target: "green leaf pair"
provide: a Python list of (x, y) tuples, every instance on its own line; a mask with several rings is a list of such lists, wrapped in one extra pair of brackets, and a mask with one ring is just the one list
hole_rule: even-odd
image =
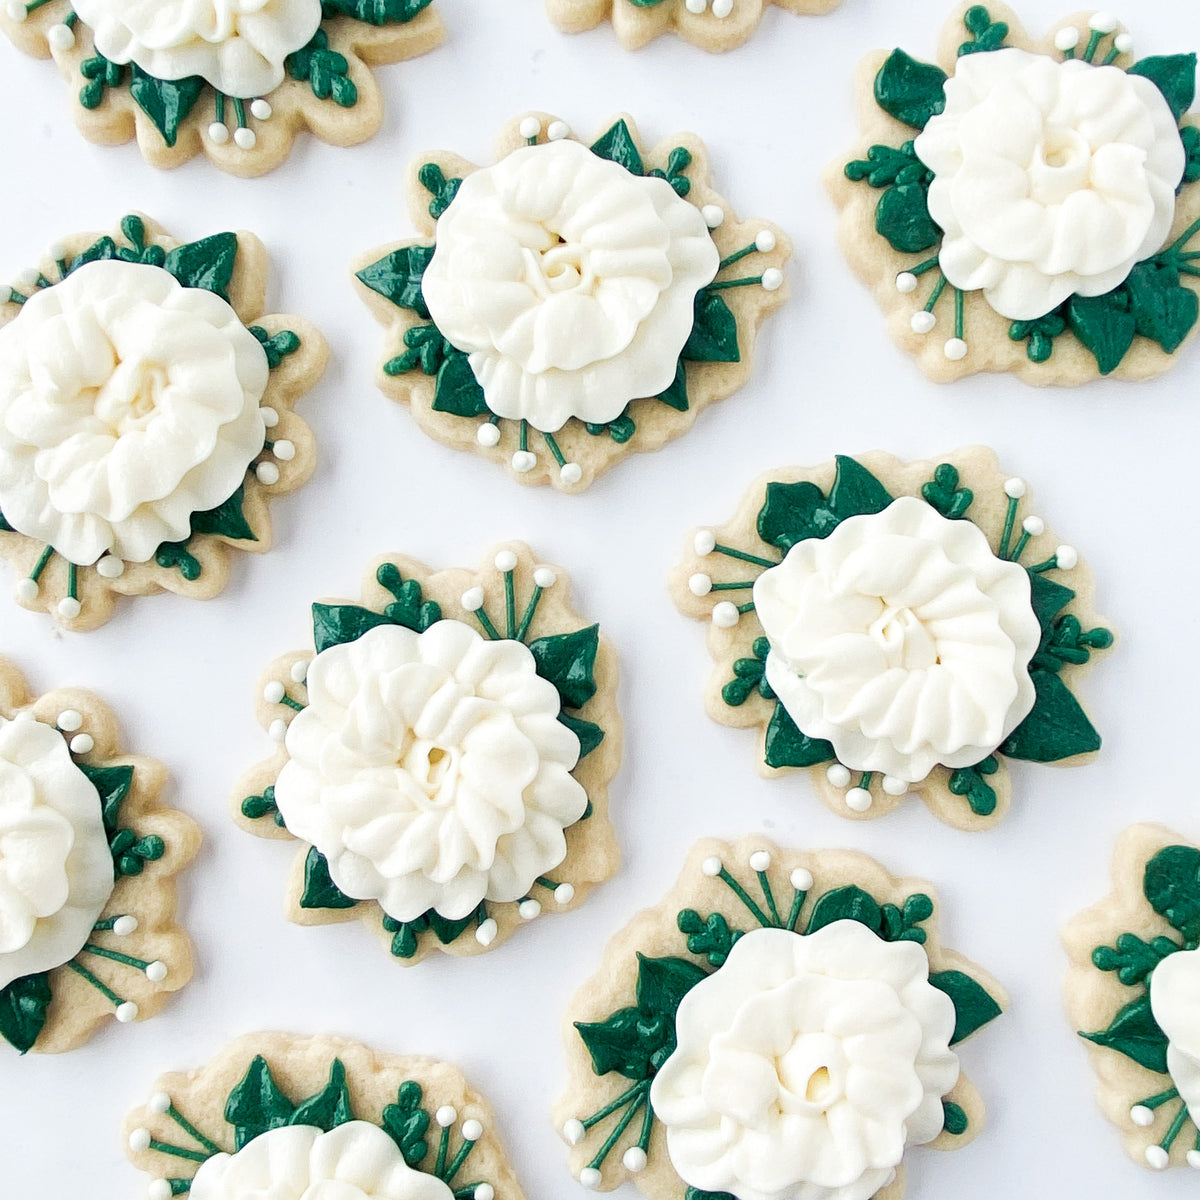
[(843, 520), (851, 516), (879, 513), (891, 503), (893, 498), (873, 474), (854, 459), (840, 455), (836, 457), (836, 475), (828, 497), (813, 483), (806, 481), (791, 483), (768, 483), (765, 500), (757, 518), (757, 532), (764, 542), (785, 552), (798, 542), (813, 538), (825, 538)]
[(240, 1150), (256, 1137), (275, 1129), (291, 1125), (316, 1127), (326, 1132), (355, 1119), (346, 1081), (345, 1066), (339, 1059), (333, 1059), (327, 1083), (321, 1090), (298, 1103), (293, 1103), (276, 1085), (269, 1066), (263, 1056), (256, 1056), (227, 1099), (223, 1115), (235, 1131), (235, 1149)]

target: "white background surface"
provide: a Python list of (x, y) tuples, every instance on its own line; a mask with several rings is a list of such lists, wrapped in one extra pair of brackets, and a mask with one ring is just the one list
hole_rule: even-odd
[[(695, 837), (760, 831), (791, 845), (861, 847), (895, 870), (937, 882), (946, 941), (994, 971), (1012, 991), (1012, 1010), (962, 1052), (989, 1105), (989, 1128), (961, 1153), (910, 1153), (910, 1196), (934, 1198), (1192, 1196), (1198, 1179), (1185, 1169), (1155, 1177), (1128, 1161), (1093, 1101), (1091, 1070), (1061, 1008), (1061, 922), (1108, 890), (1107, 861), (1118, 830), (1140, 818), (1200, 837), (1193, 767), (1200, 651), (1196, 446), (1200, 431), (1200, 345), (1186, 346), (1171, 374), (1153, 383), (1036, 391), (1005, 377), (934, 387), (886, 339), (880, 313), (840, 259), (818, 171), (854, 141), (851, 71), (865, 50), (901, 44), (917, 56), (932, 54), (944, 0), (848, 0), (835, 15), (802, 19), (772, 7), (752, 43), (718, 59), (668, 37), (636, 55), (620, 49), (607, 26), (575, 38), (551, 30), (537, 0), (436, 0), (450, 35), (426, 58), (378, 71), (388, 101), (385, 129), (367, 146), (345, 151), (302, 138), (286, 167), (257, 182), (226, 177), (200, 159), (171, 174), (146, 167), (134, 147), (92, 148), (75, 133), (55, 69), (0, 46), (6, 187), (0, 190), (0, 275), (14, 274), (64, 231), (106, 229), (131, 208), (145, 209), (183, 238), (241, 226), (262, 235), (272, 254), (271, 310), (302, 312), (325, 330), (334, 351), (329, 373), (300, 409), (320, 438), (320, 466), (309, 486), (272, 506), (279, 544), (267, 557), (238, 556), (229, 590), (208, 604), (162, 596), (125, 602), (109, 626), (88, 635), (63, 634), (48, 620), (0, 603), (0, 652), (15, 659), (37, 691), (74, 683), (99, 690), (122, 716), (129, 746), (170, 765), (174, 802), (203, 823), (207, 844), (184, 883), (183, 917), (198, 945), (195, 982), (149, 1024), (107, 1026), (83, 1049), (61, 1058), (0, 1056), (0, 1197), (139, 1197), (146, 1183), (123, 1160), (117, 1125), (161, 1071), (203, 1064), (235, 1035), (263, 1028), (346, 1034), (381, 1049), (454, 1059), (493, 1103), (530, 1200), (581, 1197), (546, 1112), (562, 1081), (559, 1023), (570, 991), (593, 970), (605, 939), (667, 888)], [(663, 583), (691, 525), (723, 520), (761, 469), (877, 448), (921, 458), (982, 440), (1032, 484), (1035, 510), (1093, 563), (1101, 608), (1123, 633), (1118, 650), (1086, 678), (1083, 697), (1107, 744), (1097, 764), (1069, 771), (1014, 763), (1014, 810), (999, 830), (968, 836), (938, 824), (919, 803), (882, 822), (849, 824), (823, 808), (802, 775), (767, 783), (754, 774), (754, 735), (715, 726), (702, 713), (701, 688), (709, 669), (702, 628), (676, 615)], [(317, 596), (355, 596), (366, 561), (392, 549), (440, 566), (474, 564), (494, 542), (513, 535), (570, 569), (583, 612), (599, 620), (620, 651), (628, 748), (611, 806), (625, 855), (623, 872), (573, 915), (541, 920), (488, 957), (397, 966), (359, 924), (302, 930), (281, 918), (282, 883), (294, 848), (243, 835), (227, 817), (234, 778), (271, 749), (250, 712), (256, 674), (275, 655), (308, 641), (307, 606)], [(381, 333), (352, 292), (345, 266), (355, 253), (411, 233), (400, 199), (404, 163), (423, 148), (447, 147), (484, 161), (501, 118), (534, 107), (555, 111), (583, 133), (599, 132), (617, 109), (635, 113), (650, 141), (692, 128), (708, 141), (717, 185), (741, 214), (769, 215), (795, 237), (791, 303), (764, 327), (753, 381), (662, 452), (625, 461), (579, 498), (520, 487), (488, 462), (435, 445), (372, 384)], [(1164, 54), (1200, 47), (1200, 15), (1192, 0), (1141, 0), (1128, 16), (1139, 51)], [(1020, 12), (1036, 28), (1060, 15), (1052, 0), (1022, 0)]]

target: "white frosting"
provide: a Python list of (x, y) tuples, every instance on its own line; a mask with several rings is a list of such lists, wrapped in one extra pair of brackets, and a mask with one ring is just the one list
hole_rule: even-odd
[(234, 1154), (218, 1154), (204, 1162), (195, 1176), (189, 1193), (192, 1200), (452, 1200), (452, 1191), (441, 1179), (409, 1167), (393, 1139), (378, 1126), (362, 1121), (351, 1121), (326, 1132), (311, 1126), (284, 1126), (259, 1135)]
[(50, 970), (74, 958), (87, 940), (114, 887), (113, 863), (103, 825), (100, 800), (96, 789), (72, 761), (63, 737), (51, 727), (24, 713), (11, 721), (0, 716), (0, 989), (23, 976)]
[(946, 520), (922, 500), (904, 496), (878, 514), (850, 517), (824, 539), (807, 539), (794, 545), (780, 565), (766, 570), (754, 584), (754, 603), (771, 647), (765, 665), (766, 679), (799, 729), (809, 736), (832, 741), (838, 760), (854, 770), (881, 772), (909, 783), (919, 782), (938, 764), (953, 768), (975, 764), (994, 750), (1031, 710), (1036, 695), (1027, 669), (1042, 632), (1032, 609), (1027, 572), (1018, 564), (997, 559), (981, 530), (968, 520)]
[(700, 210), (678, 196), (663, 178), (636, 176), (575, 142), (567, 140), (518, 149), (493, 166), (470, 174), (438, 222), (435, 251), (422, 280), (423, 297), (439, 330), (468, 357), (491, 411), (504, 418), (524, 418), (540, 431), (555, 432), (571, 417), (598, 424), (617, 418), (629, 401), (659, 395), (673, 383), (679, 355), (692, 329), (694, 295), (715, 277), (720, 258)]
[(741, 1200), (866, 1200), (891, 1181), (907, 1145), (931, 1142), (943, 1129), (942, 1097), (957, 1083), (960, 1065), (949, 1044), (956, 1022), (951, 999), (930, 984), (926, 951), (911, 941), (885, 943), (859, 922), (842, 919), (806, 936), (779, 929), (757, 929), (738, 939), (724, 965), (685, 995), (676, 1016), (677, 1048), (653, 1079), (650, 1102), (664, 1124), (671, 1164), (688, 1185), (708, 1192), (731, 1192)]
[(1200, 949), (1172, 953), (1155, 968), (1150, 978), (1150, 993), (1153, 1016), (1168, 1039), (1167, 1062), (1172, 1081), (1188, 1109), (1194, 1123), (1200, 1124)]
[(376, 900), (395, 920), (410, 921), (432, 908), (451, 920), (467, 916), (485, 899), (502, 902), (522, 899), (538, 877), (560, 864), (566, 853), (564, 829), (581, 818), (588, 802), (584, 789), (570, 774), (579, 757), (579, 739), (559, 721), (560, 697), (554, 686), (537, 674), (529, 648), (514, 640), (488, 641), (462, 622), (444, 619), (420, 634), (398, 625), (377, 626), (356, 641), (324, 649), (310, 664), (307, 676), (309, 704), (289, 725), (285, 743), (290, 758), (275, 784), (275, 798), (289, 830), (325, 854), (333, 881), (347, 896)]
[(1174, 220), (1176, 189), (1183, 175), (1185, 154), (1174, 116), (1158, 88), (1147, 79), (1111, 66), (1092, 66), (1076, 58), (1062, 62), (1015, 48), (962, 56), (945, 86), (946, 110), (932, 118), (915, 141), (916, 154), (936, 174), (929, 190), (929, 213), (946, 234), (938, 259), (949, 283), (964, 290), (982, 289), (991, 308), (1007, 318), (1026, 321), (1046, 314), (1074, 293), (1090, 297), (1110, 291), (1124, 280), (1134, 265), (1162, 248)]
[(265, 429), (258, 407), (269, 377), (265, 352), (228, 303), (208, 290), (183, 287), (162, 268), (111, 260), (85, 264), (61, 282), (30, 296), (15, 319), (0, 330), (0, 509), (15, 530), (49, 544), (70, 561), (89, 566), (107, 551), (126, 562), (146, 562), (161, 544), (189, 537), (191, 514), (223, 504), (243, 481), (247, 466), (262, 451)]
[(165, 81), (200, 75), (224, 95), (243, 98), (258, 97), (275, 89), (284, 80), (284, 61), (289, 54), (303, 47), (318, 29), (321, 19), (321, 0), (80, 0), (72, 5), (81, 20), (93, 30), (97, 50), (113, 62), (134, 63), (148, 74)]

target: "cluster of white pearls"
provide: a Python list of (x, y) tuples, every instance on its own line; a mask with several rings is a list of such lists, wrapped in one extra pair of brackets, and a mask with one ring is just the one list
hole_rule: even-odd
[[(933, 331), (937, 322), (936, 313), (927, 309), (921, 309), (913, 314), (910, 320), (910, 328), (919, 335), (926, 335)], [(946, 358), (952, 361), (961, 361), (968, 353), (967, 343), (961, 338), (954, 336), (945, 342), (943, 349)], [(918, 285), (918, 278), (914, 273), (905, 271), (896, 275), (895, 286), (901, 294), (910, 294), (915, 291)]]
[(84, 717), (79, 711), (72, 709), (66, 709), (59, 713), (56, 722), (57, 728), (63, 733), (69, 736), (69, 748), (72, 754), (85, 755), (91, 752), (95, 745), (94, 738), (89, 734), (81, 731), (84, 721)]
[[(727, 18), (732, 14), (734, 6), (734, 0), (711, 0), (711, 10), (714, 16), (721, 20)], [(685, 0), (685, 6), (688, 12), (697, 15), (703, 14), (709, 6), (709, 0)]]
[[(1161, 1144), (1154, 1144), (1146, 1148), (1144, 1155), (1147, 1165), (1156, 1170), (1163, 1170), (1169, 1165), (1169, 1153)], [(1155, 1111), (1146, 1105), (1139, 1104), (1132, 1107), (1129, 1114), (1131, 1122), (1139, 1128), (1149, 1128), (1155, 1121)], [(1186, 1153), (1186, 1163), (1194, 1169), (1200, 1169), (1200, 1150), (1192, 1149)]]
[[(232, 140), (237, 147), (244, 150), (252, 150), (257, 143), (257, 136), (253, 130), (241, 125), (232, 132)], [(221, 121), (214, 121), (208, 127), (207, 133), (211, 142), (216, 145), (226, 145), (230, 140), (231, 134), (227, 125)], [(255, 98), (250, 105), (250, 113), (256, 120), (265, 121), (271, 117), (273, 111), (269, 102), (263, 98)]]
[[(542, 131), (542, 124), (538, 117), (530, 115), (522, 119), (519, 124), (518, 129), (520, 136), (528, 140), (538, 138)], [(546, 136), (551, 141), (563, 140), (570, 136), (571, 131), (569, 126), (566, 122), (559, 120), (553, 120), (546, 125)]]
[[(1072, 570), (1078, 565), (1078, 551), (1067, 543), (1057, 546), (1054, 557), (1057, 568), (1064, 570)], [(1004, 485), (1004, 492), (1010, 499), (1018, 500), (1026, 496), (1027, 486), (1024, 480), (1018, 477), (1014, 477), (1007, 480)], [(1040, 537), (1045, 531), (1044, 521), (1039, 517), (1031, 515), (1022, 521), (1022, 530), (1031, 537)]]
[[(1077, 26), (1069, 25), (1059, 29), (1054, 36), (1054, 46), (1062, 53), (1073, 52), (1078, 46), (1083, 36)], [(1118, 24), (1117, 18), (1112, 13), (1100, 10), (1091, 16), (1088, 23), (1088, 29), (1092, 32), (1105, 35), (1114, 33)], [(1120, 53), (1127, 54), (1131, 52), (1133, 47), (1133, 39), (1129, 34), (1123, 32), (1114, 37), (1114, 47)]]
[[(846, 805), (852, 812), (863, 813), (871, 809), (873, 798), (869, 790), (860, 786), (849, 788), (852, 777), (850, 769), (840, 762), (835, 762), (826, 769), (826, 780), (837, 790), (848, 789), (844, 797)], [(884, 775), (880, 784), (885, 794), (895, 797), (903, 796), (909, 789), (909, 783), (897, 777)]]
[[(729, 601), (719, 601), (713, 608), (710, 619), (717, 628), (731, 628), (737, 625), (741, 615), (736, 605)], [(711, 530), (700, 530), (694, 535), (693, 546), (695, 553), (702, 558), (713, 553), (716, 544), (715, 536)], [(689, 589), (696, 597), (703, 597), (711, 592), (713, 584), (711, 577), (705, 573), (695, 573), (688, 580)]]
[[(276, 462), (265, 460), (255, 464), (255, 475), (258, 481), (265, 486), (271, 486), (279, 482), (280, 476), (280, 469)], [(291, 440), (282, 439), (273, 442), (271, 453), (278, 462), (291, 462), (296, 456), (296, 446)], [(277, 410), (268, 406), (264, 406), (258, 411), (266, 429), (273, 429), (279, 424), (280, 416)]]

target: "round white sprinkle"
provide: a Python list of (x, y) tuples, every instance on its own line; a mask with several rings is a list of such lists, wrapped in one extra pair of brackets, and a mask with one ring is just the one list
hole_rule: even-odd
[(477, 586), (469, 589), (462, 594), (461, 601), (462, 605), (468, 612), (475, 612), (482, 608), (484, 604), (484, 596), (483, 589)]
[(116, 919), (113, 925), (113, 933), (118, 936), (127, 936), (135, 932), (138, 927), (138, 923), (137, 918), (131, 915), (122, 915)]
[(557, 904), (564, 905), (571, 903), (575, 896), (575, 889), (573, 885), (569, 883), (561, 883), (555, 889), (553, 895)]
[(456, 1109), (452, 1106), (446, 1105), (438, 1108), (435, 1114), (435, 1120), (439, 1127), (443, 1128), (447, 1128), (453, 1125), (457, 1120), (458, 1115)]
[(67, 620), (74, 620), (79, 616), (82, 608), (80, 601), (74, 597), (67, 596), (62, 598), (57, 605), (57, 611), (60, 616)]
[[(48, 257), (56, 262), (67, 259), (70, 255), (69, 249), (65, 243), (56, 239), (48, 247), (47, 251)], [(49, 32), (53, 33), (53, 27)]]
[(591, 1167), (587, 1167), (580, 1171), (579, 1181), (584, 1187), (590, 1190), (595, 1190), (599, 1187), (601, 1180), (601, 1171)]
[(117, 1006), (115, 1012), (115, 1016), (118, 1021), (122, 1023), (129, 1023), (135, 1020), (138, 1015), (138, 1007), (133, 1001), (126, 1001)]
[(495, 1200), (495, 1194), (494, 1187), (490, 1184), (485, 1182), (479, 1184), (476, 1188), (473, 1194), (473, 1200)]
[(147, 1194), (148, 1200), (170, 1200), (172, 1193), (170, 1183), (165, 1179), (154, 1179), (148, 1187)]
[(297, 683), (305, 683), (308, 669), (308, 663), (302, 659), (293, 664), (290, 670), (290, 675), (292, 680)]
[(846, 794), (845, 801), (848, 808), (855, 812), (864, 813), (871, 807), (872, 799), (869, 790), (860, 787), (856, 787), (849, 790)]
[(534, 573), (534, 582), (539, 588), (546, 589), (552, 587), (556, 582), (557, 577), (554, 571), (548, 567), (538, 567)]
[(777, 242), (775, 233), (769, 229), (764, 229), (757, 234), (754, 245), (757, 251), (762, 252), (769, 252), (775, 249)]
[(499, 443), (501, 436), (498, 426), (489, 422), (484, 422), (477, 428), (476, 439), (479, 445), (486, 447), (494, 447)]
[(212, 122), (208, 128), (208, 134), (210, 141), (218, 145), (225, 145), (229, 140), (229, 130), (223, 123), (217, 122)]
[(702, 13), (706, 10), (707, 4), (707, 0), (685, 0), (685, 6), (689, 12), (697, 15)]
[(1193, 1149), (1188, 1151), (1186, 1155), (1186, 1161), (1188, 1166), (1194, 1169), (1200, 1169), (1200, 1150)]
[(518, 913), (522, 920), (529, 921), (535, 919), (540, 915), (542, 910), (540, 902), (535, 899), (530, 898), (522, 901), (518, 907)]
[(19, 580), (14, 587), (14, 596), (18, 602), (29, 603), (37, 599), (39, 592), (39, 586), (36, 580), (27, 577)]
[(936, 326), (936, 317), (934, 313), (922, 310), (913, 314), (910, 321), (910, 325), (913, 331), (922, 335), (928, 334)]
[(171, 1107), (171, 1099), (168, 1093), (164, 1092), (156, 1092), (150, 1096), (147, 1102), (147, 1108), (150, 1112), (161, 1115), (166, 1113)]
[(715, 229), (720, 227), (724, 220), (725, 215), (722, 207), (715, 204), (708, 204), (701, 207), (701, 214), (706, 224), (709, 229)]
[(731, 628), (737, 624), (740, 617), (737, 607), (731, 602), (722, 600), (715, 605), (712, 614), (713, 624), (719, 628)]
[(289, 440), (279, 440), (274, 443), (273, 448), (273, 453), (278, 460), (286, 462), (294, 459), (296, 455), (296, 448), (294, 443)]
[(1022, 524), (1022, 529), (1032, 537), (1041, 536), (1045, 530), (1044, 521), (1039, 517), (1032, 515), (1025, 518)]
[(34, 268), (26, 268), (20, 272), (17, 278), (17, 285), (19, 290), (30, 291), (37, 289), (39, 280), (39, 271)]
[(783, 272), (777, 268), (768, 268), (762, 275), (761, 284), (765, 291), (773, 291), (777, 290), (782, 286), (783, 280)]
[(526, 473), (533, 469), (536, 464), (536, 456), (531, 452), (527, 450), (518, 450), (512, 455), (511, 463), (512, 469), (520, 473)]
[(253, 149), (257, 141), (257, 137), (254, 131), (246, 127), (239, 127), (234, 133), (233, 137), (236, 146), (244, 150), (248, 150)]
[(732, 0), (712, 0), (712, 11), (715, 16), (720, 19), (726, 18), (732, 13), (734, 5)]
[(829, 766), (826, 772), (827, 779), (835, 788), (843, 788), (848, 786), (851, 778), (851, 773), (847, 767), (840, 763), (834, 763)]
[(633, 1146), (626, 1150), (622, 1159), (623, 1165), (632, 1173), (638, 1173), (645, 1169), (647, 1162), (646, 1152), (639, 1146)]
[(690, 576), (688, 583), (689, 589), (694, 596), (702, 597), (710, 593), (712, 589), (712, 581), (711, 577), (703, 573), (697, 573)]
[(264, 461), (258, 464), (255, 471), (256, 477), (259, 482), (267, 486), (271, 486), (277, 483), (280, 477), (280, 472), (278, 467), (274, 462)]
[(268, 406), (264, 406), (259, 409), (259, 414), (266, 428), (272, 428), (278, 425), (280, 418), (278, 412), (273, 408)]
[(560, 469), (560, 480), (567, 485), (573, 485), (581, 481), (582, 475), (582, 468), (578, 463), (572, 462), (567, 462), (562, 465)]
[(277, 742), (282, 742), (285, 740), (288, 728), (288, 722), (282, 718), (278, 718), (272, 721), (268, 729), (268, 733), (271, 739)]
[(96, 570), (104, 579), (115, 579), (121, 577), (125, 570), (125, 562), (120, 558), (110, 554), (101, 558), (96, 565)]
[(152, 982), (158, 983), (164, 981), (168, 973), (168, 969), (165, 963), (157, 960), (149, 963), (145, 970), (146, 977)]
[(709, 530), (699, 530), (694, 537), (693, 547), (696, 554), (700, 556), (706, 556), (713, 552), (716, 543), (714, 534)]
[(1134, 43), (1131, 34), (1124, 32), (1117, 35), (1114, 39), (1114, 46), (1119, 53), (1124, 54), (1132, 53)]
[(502, 550), (495, 556), (494, 563), (497, 570), (505, 573), (514, 570), (517, 565), (517, 555), (510, 550)]
[(891, 796), (903, 796), (908, 790), (909, 785), (905, 780), (895, 777), (889, 775), (885, 775), (882, 781), (882, 787), (884, 792)]
[(78, 731), (83, 726), (83, 715), (76, 710), (66, 709), (61, 712), (57, 719), (57, 725), (60, 730), (71, 733)]
[[(47, 32), (47, 40), (51, 49), (61, 52), (69, 49), (75, 44), (75, 35), (70, 27), (62, 23), (52, 26)], [(56, 259), (64, 256), (58, 255)]]
[(129, 1136), (128, 1143), (130, 1150), (135, 1153), (140, 1153), (148, 1150), (151, 1142), (151, 1136), (149, 1130), (142, 1128), (132, 1130)]
[(79, 755), (85, 755), (89, 753), (94, 749), (95, 743), (93, 738), (90, 734), (84, 733), (79, 733), (74, 736), (69, 743), (69, 747), (72, 754)]
[(265, 686), (263, 692), (263, 697), (266, 702), (270, 704), (276, 704), (281, 703), (285, 694), (285, 689), (283, 683), (279, 681), (270, 681)]
[(1089, 20), (1089, 29), (1097, 33), (1108, 34), (1114, 32), (1118, 24), (1117, 19), (1112, 13), (1103, 10), (1093, 14)]
[(1146, 1162), (1152, 1169), (1159, 1170), (1165, 1169), (1168, 1164), (1168, 1152), (1159, 1145), (1153, 1145), (1146, 1148), (1145, 1155)]
[(769, 852), (765, 851), (758, 851), (751, 854), (749, 861), (751, 869), (757, 872), (764, 872), (768, 870), (770, 866), (771, 860)]
[(903, 294), (909, 294), (915, 291), (918, 285), (918, 277), (914, 274), (910, 272), (901, 272), (896, 277), (895, 284), (897, 291)]
[(23, 22), (26, 18), (28, 14), (28, 10), (22, 0), (10, 0), (6, 5), (6, 13), (11, 20), (19, 22)]
[(547, 129), (547, 136), (550, 141), (559, 141), (568, 138), (570, 134), (570, 127), (566, 122), (559, 120), (550, 123)]
[(1130, 1120), (1136, 1126), (1144, 1128), (1153, 1124), (1154, 1118), (1154, 1111), (1144, 1105), (1136, 1105), (1130, 1109)]
[(810, 871), (804, 868), (800, 867), (794, 869), (790, 875), (790, 882), (793, 888), (798, 891), (805, 892), (809, 891), (813, 885), (813, 877)]
[(1017, 477), (1007, 479), (1004, 485), (1005, 494), (1010, 498), (1015, 499), (1021, 499), (1026, 493), (1026, 485), (1025, 481)]
[(702, 872), (707, 876), (712, 877), (718, 876), (722, 870), (722, 863), (719, 857), (715, 856), (711, 856), (703, 860), (701, 867)]
[(527, 116), (521, 120), (519, 127), (519, 133), (524, 138), (533, 138), (538, 136), (541, 131), (541, 122), (536, 116)]
[(947, 340), (944, 346), (944, 354), (947, 359), (951, 361), (960, 361), (966, 357), (968, 352), (968, 347), (966, 342), (960, 338), (955, 337)]
[(252, 116), (259, 120), (268, 120), (272, 115), (272, 108), (269, 102), (261, 97), (252, 101), (250, 108)]
[(1071, 26), (1066, 26), (1057, 31), (1054, 38), (1054, 45), (1061, 52), (1072, 50), (1077, 46), (1080, 40), (1080, 33), (1077, 27)]
[(475, 936), (478, 943), (482, 946), (487, 947), (491, 945), (497, 935), (498, 929), (496, 921), (492, 918), (488, 918), (476, 928)]
[(479, 1140), (483, 1134), (483, 1128), (481, 1123), (475, 1119), (470, 1119), (464, 1122), (462, 1129), (462, 1135), (465, 1140), (473, 1142)]
[(582, 1140), (586, 1133), (584, 1126), (578, 1119), (573, 1118), (566, 1121), (562, 1128), (562, 1135), (564, 1139), (569, 1145), (574, 1146), (578, 1144)]

